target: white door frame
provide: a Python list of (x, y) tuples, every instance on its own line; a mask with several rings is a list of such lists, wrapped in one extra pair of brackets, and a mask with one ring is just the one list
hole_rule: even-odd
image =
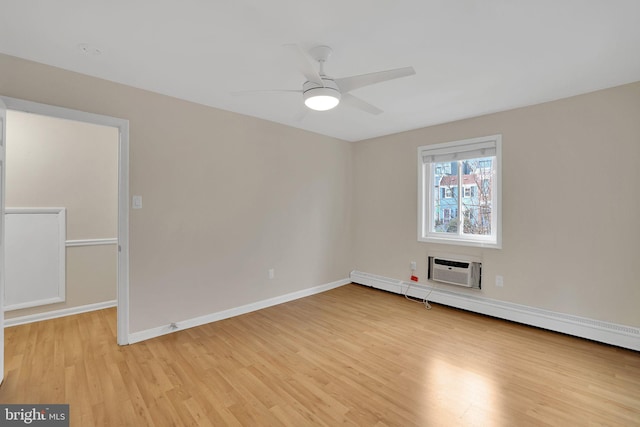
[(6, 106), (0, 98), (0, 385), (4, 380), (4, 355), (5, 351), (4, 342), (4, 287), (5, 266), (4, 257), (4, 223), (5, 179), (5, 161), (4, 157), (5, 153), (6, 131)]
[[(117, 342), (121, 345), (129, 344), (129, 209), (129, 124), (128, 120), (49, 105), (7, 97), (0, 96), (1, 100), (6, 104), (7, 109), (33, 113), (41, 115), (119, 128), (118, 169), (118, 258), (117, 289)], [(4, 296), (4, 284), (0, 283), (0, 291)]]

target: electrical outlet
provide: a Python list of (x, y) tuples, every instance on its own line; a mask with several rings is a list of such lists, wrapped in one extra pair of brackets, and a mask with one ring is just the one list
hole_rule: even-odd
[(272, 268), (268, 270), (268, 275), (269, 279), (274, 279), (275, 275), (275, 270), (276, 269)]
[(503, 276), (500, 275), (496, 275), (495, 280), (495, 286), (498, 287), (503, 287), (504, 285), (504, 281)]
[(415, 261), (411, 261), (410, 263), (410, 267), (411, 271), (415, 271), (417, 269), (417, 265)]
[(135, 209), (142, 209), (142, 196), (138, 195), (134, 195), (132, 198), (132, 208)]

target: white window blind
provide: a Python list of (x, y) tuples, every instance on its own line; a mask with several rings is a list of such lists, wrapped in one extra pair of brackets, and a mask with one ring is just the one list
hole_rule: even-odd
[(422, 147), (421, 151), (423, 163), (435, 163), (446, 162), (476, 158), (492, 157), (496, 155), (496, 139), (486, 139), (482, 138), (467, 141), (467, 143), (458, 145), (452, 145), (448, 143)]

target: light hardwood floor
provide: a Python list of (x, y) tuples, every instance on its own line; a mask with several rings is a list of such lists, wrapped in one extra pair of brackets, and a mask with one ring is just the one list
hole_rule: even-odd
[(70, 403), (71, 426), (276, 426), (280, 425), (439, 426), (640, 425), (640, 353), (507, 322), (434, 304), (432, 311), (396, 295), (356, 285), (348, 285), (327, 292), (255, 312), (124, 347), (117, 346), (115, 336), (116, 312), (110, 309), (6, 329), (5, 381), (0, 390), (1, 403)]

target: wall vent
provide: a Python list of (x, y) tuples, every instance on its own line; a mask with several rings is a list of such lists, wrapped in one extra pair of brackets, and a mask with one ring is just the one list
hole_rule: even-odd
[(460, 286), (479, 289), (481, 288), (481, 276), (482, 264), (479, 262), (446, 257), (432, 256), (428, 256), (428, 279), (434, 281)]

